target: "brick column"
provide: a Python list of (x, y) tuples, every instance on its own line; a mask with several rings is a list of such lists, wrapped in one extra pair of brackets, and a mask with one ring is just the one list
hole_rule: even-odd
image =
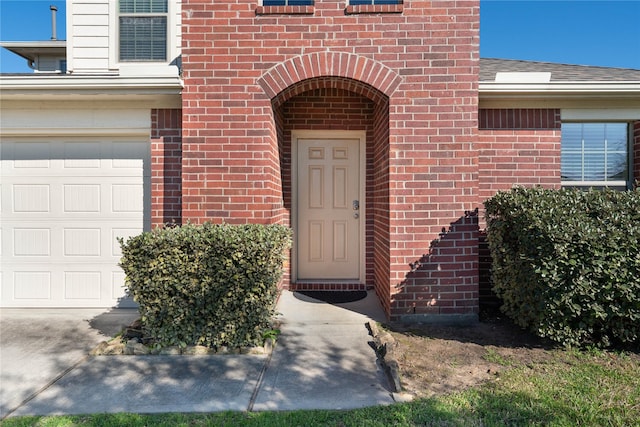
[(152, 109), (151, 114), (151, 201), (152, 205), (151, 212), (152, 227), (157, 227), (168, 224), (181, 224), (181, 207), (182, 179), (181, 173), (182, 165), (182, 109)]

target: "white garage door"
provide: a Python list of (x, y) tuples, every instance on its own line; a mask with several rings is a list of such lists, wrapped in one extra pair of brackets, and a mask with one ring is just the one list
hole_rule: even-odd
[(111, 307), (122, 302), (124, 295), (124, 276), (118, 265), (121, 250), (115, 238), (135, 235), (148, 228), (150, 175), (148, 142), (128, 139), (68, 138), (32, 140), (18, 139), (8, 140), (3, 138), (0, 144), (1, 224), (1, 268), (0, 299), (2, 307)]

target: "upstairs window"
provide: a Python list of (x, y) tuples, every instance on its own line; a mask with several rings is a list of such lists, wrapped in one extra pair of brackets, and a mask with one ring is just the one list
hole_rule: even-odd
[(306, 6), (313, 5), (313, 0), (263, 0), (263, 6)]
[(119, 58), (121, 62), (167, 62), (167, 27), (168, 9), (167, 0), (119, 0)]
[(561, 173), (563, 186), (582, 187), (607, 187), (621, 189), (626, 189), (629, 181), (629, 132), (627, 123), (563, 123), (561, 130)]

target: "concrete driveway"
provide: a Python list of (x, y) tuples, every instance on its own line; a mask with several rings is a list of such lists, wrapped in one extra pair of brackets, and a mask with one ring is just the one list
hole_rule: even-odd
[(1, 309), (0, 314), (0, 419), (73, 368), (88, 359), (88, 352), (100, 342), (112, 336), (138, 317), (136, 309), (122, 309), (107, 311), (103, 309)]
[(128, 412), (209, 412), (225, 410), (348, 409), (394, 402), (386, 380), (370, 347), (365, 322), (385, 318), (373, 292), (363, 300), (352, 303), (332, 305), (291, 292), (283, 292), (278, 304), (282, 325), (282, 333), (272, 355), (162, 356), (88, 356), (88, 352), (100, 342), (109, 338), (138, 317), (135, 309), (99, 310), (53, 309), (45, 310), (21, 309), (3, 309), (0, 315), (0, 419), (7, 416)]

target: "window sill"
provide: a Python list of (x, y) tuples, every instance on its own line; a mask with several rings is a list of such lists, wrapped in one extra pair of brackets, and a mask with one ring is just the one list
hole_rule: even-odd
[(607, 188), (615, 190), (623, 191), (629, 188), (627, 181), (561, 181), (562, 188), (570, 188), (587, 189), (591, 188), (600, 189)]
[(347, 6), (345, 10), (345, 14), (363, 14), (386, 13), (403, 13), (403, 3), (400, 4), (378, 5), (351, 5)]
[(255, 11), (256, 15), (271, 15), (275, 14), (294, 15), (312, 15), (314, 12), (314, 6), (309, 5), (305, 6), (258, 6)]

